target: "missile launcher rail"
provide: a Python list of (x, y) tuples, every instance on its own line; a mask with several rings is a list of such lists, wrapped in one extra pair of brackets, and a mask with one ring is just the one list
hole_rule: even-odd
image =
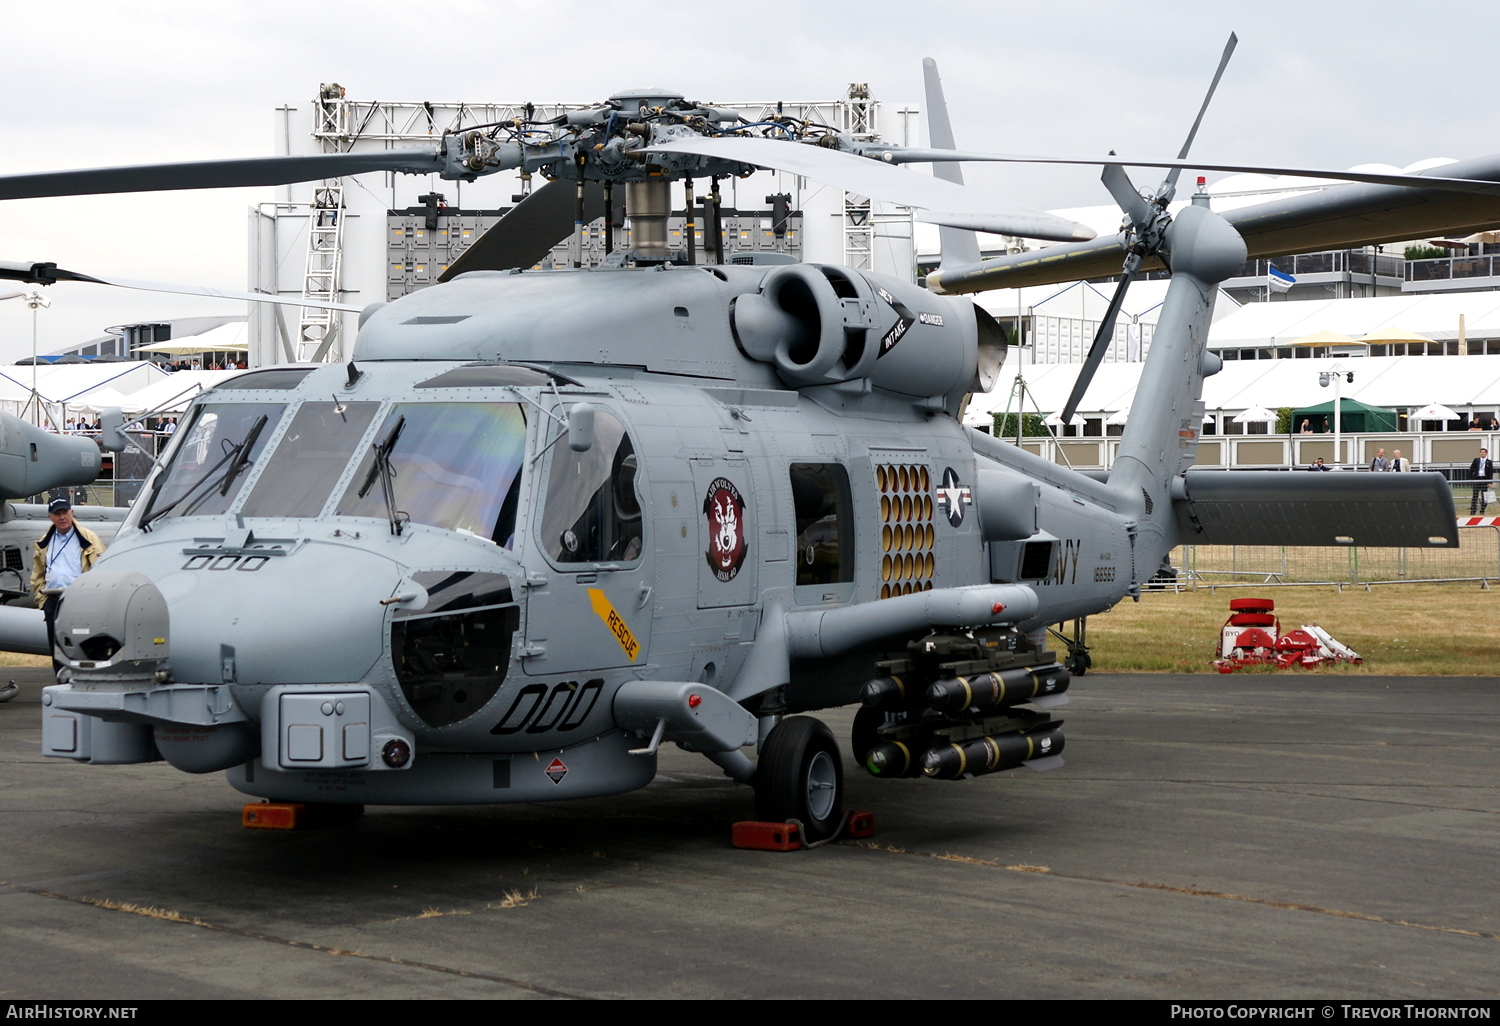
[(906, 653), (878, 661), (877, 676), (863, 687), (854, 732), (854, 752), (873, 776), (962, 779), (1026, 765), (1040, 769), (1055, 766), (1064, 743), (1058, 721), (1043, 709), (1018, 706), (1061, 702), (1071, 677), (1054, 654), (1011, 627), (994, 627), (956, 633), (936, 633), (908, 644)]

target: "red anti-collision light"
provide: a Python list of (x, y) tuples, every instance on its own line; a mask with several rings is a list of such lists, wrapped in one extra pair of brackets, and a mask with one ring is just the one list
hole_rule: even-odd
[(992, 607), (992, 615), (998, 614), (1004, 611), (1005, 607), (1003, 603), (995, 602)]
[(702, 701), (701, 696), (697, 694), (691, 694), (688, 698), (688, 705), (692, 708), (698, 707)]

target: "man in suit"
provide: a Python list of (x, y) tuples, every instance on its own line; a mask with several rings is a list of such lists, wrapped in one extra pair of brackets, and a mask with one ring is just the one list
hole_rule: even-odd
[(1389, 470), (1397, 472), (1408, 472), (1411, 470), (1410, 461), (1404, 458), (1401, 453), (1400, 449), (1394, 450)]
[(1478, 457), (1471, 462), (1470, 473), (1472, 483), (1472, 491), (1470, 516), (1483, 515), (1487, 505), (1483, 495), (1493, 487), (1494, 477), (1494, 462), (1489, 458), (1487, 449), (1481, 447)]
[(1371, 472), (1383, 472), (1390, 470), (1389, 463), (1386, 457), (1384, 448), (1380, 448), (1371, 463), (1369, 468)]

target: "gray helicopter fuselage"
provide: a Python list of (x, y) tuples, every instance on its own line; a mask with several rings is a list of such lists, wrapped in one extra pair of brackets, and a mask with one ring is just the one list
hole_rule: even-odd
[[(165, 688), (212, 687), (234, 699), (222, 727), (248, 736), (287, 697), (363, 689), (389, 708), (369, 714), (375, 739), (406, 737), (416, 754), (407, 773), (378, 772), (325, 753), (304, 771), (274, 763), (275, 736), (260, 753), (230, 744), (207, 762), (178, 759), (157, 730), (165, 757), (188, 768), (228, 768), (236, 788), (296, 800), (354, 785), (364, 801), (506, 801), (628, 790), (650, 781), (655, 757), (624, 752), (641, 741), (618, 724), (615, 694), (628, 681), (698, 682), (753, 708), (759, 696), (745, 669), (768, 616), (848, 609), (943, 589), (1014, 583), (1036, 593), (1024, 629), (1108, 608), (1135, 588), (1129, 517), (1081, 493), (975, 452), (974, 438), (953, 415), (976, 375), (974, 307), (870, 275), (840, 300), (839, 362), (802, 372), (826, 339), (804, 338), (790, 353), (750, 356), (756, 314), (733, 306), (759, 294), (766, 268), (667, 269), (543, 274), (474, 274), (380, 308), (362, 326), (355, 364), (251, 371), (195, 399), (170, 452), (92, 574), (149, 581), (164, 599), (171, 631)], [(879, 655), (922, 633), (906, 629), (841, 652), (793, 658), (779, 701), (786, 712), (852, 703)], [(431, 775), (445, 756), (455, 781), (486, 755), (527, 756), (517, 767), (571, 751), (566, 779), (534, 787), (444, 786)], [(205, 468), (263, 419), (246, 471), (171, 510), (162, 505), (192, 482), (183, 467)], [(591, 410), (591, 445), (579, 452), (571, 436), (575, 408)], [(392, 436), (388, 506), (377, 452)], [(71, 652), (75, 692), (97, 671)], [(856, 328), (883, 352), (848, 345)], [(424, 768), (424, 787), (394, 782)], [(592, 751), (588, 780), (577, 762)], [(787, 387), (799, 372), (816, 383)]]

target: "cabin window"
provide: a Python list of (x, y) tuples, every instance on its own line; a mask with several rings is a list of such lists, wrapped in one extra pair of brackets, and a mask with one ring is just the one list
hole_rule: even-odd
[(243, 516), (312, 518), (319, 515), (338, 480), (379, 409), (379, 402), (341, 402), (321, 401), (303, 403), (280, 441), (241, 511)]
[(285, 405), (262, 403), (207, 403), (194, 408), (190, 422), (178, 434), (179, 440), (169, 463), (155, 479), (144, 505), (142, 523), (166, 516), (220, 515), (230, 507), (277, 426)]
[(451, 403), (401, 403), (393, 406), (371, 441), (335, 510), (336, 515), (383, 518), (390, 517), (377, 452), (387, 452), (392, 505), (399, 519), (479, 536), (505, 546), (512, 545), (526, 439), (526, 419), (520, 403)]
[(573, 452), (564, 440), (552, 446), (546, 498), (539, 529), (541, 542), (550, 559), (559, 564), (614, 562), (634, 562), (642, 551), (642, 512), (637, 487), (638, 458), (630, 438), (620, 420), (600, 409), (595, 416), (595, 442), (587, 452)]
[[(797, 534), (796, 586), (824, 586), (849, 583), (854, 579), (852, 502), (847, 471), (842, 465), (833, 463), (795, 463), (789, 469)], [(840, 592), (829, 592), (828, 598), (847, 597)]]

